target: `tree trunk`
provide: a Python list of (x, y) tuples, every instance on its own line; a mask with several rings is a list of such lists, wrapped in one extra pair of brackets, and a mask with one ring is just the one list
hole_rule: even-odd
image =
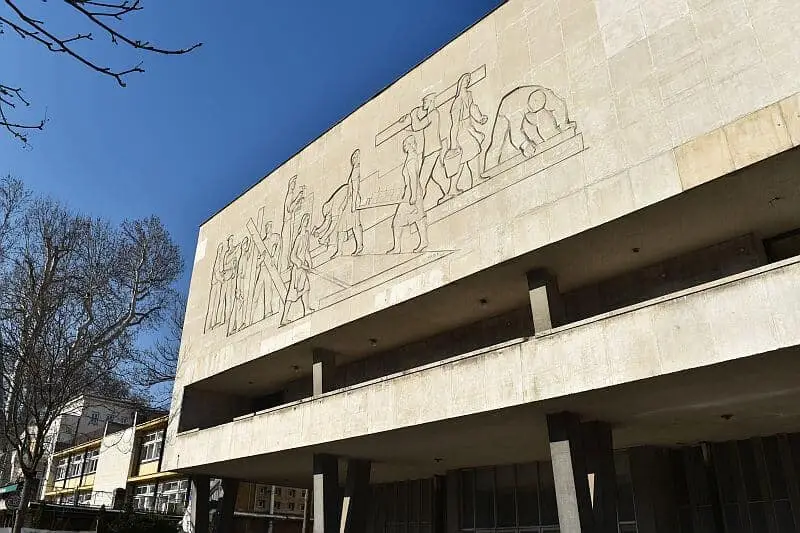
[(31, 489), (35, 483), (35, 477), (30, 479), (27, 475), (23, 485), (19, 507), (16, 512), (14, 524), (11, 533), (21, 533), (28, 511), (30, 500)]

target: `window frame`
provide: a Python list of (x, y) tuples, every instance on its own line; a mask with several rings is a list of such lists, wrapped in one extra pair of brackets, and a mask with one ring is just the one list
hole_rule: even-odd
[(85, 466), (84, 470), (84, 474), (92, 474), (96, 473), (100, 450), (99, 449), (96, 449), (85, 452), (84, 462)]
[(67, 477), (68, 479), (81, 477), (83, 468), (84, 458), (84, 453), (71, 456), (69, 461), (69, 465), (67, 469)]
[(69, 465), (69, 457), (64, 457), (59, 459), (56, 466), (55, 475), (55, 480), (60, 481), (66, 479), (67, 470)]
[(133, 492), (134, 492), (133, 497), (134, 508), (138, 510), (149, 511), (154, 511), (157, 505), (156, 498), (156, 483), (148, 483), (146, 484), (138, 485), (134, 487)]
[(140, 463), (148, 463), (160, 460), (161, 452), (163, 445), (163, 430), (153, 432), (147, 433), (143, 438), (140, 450)]

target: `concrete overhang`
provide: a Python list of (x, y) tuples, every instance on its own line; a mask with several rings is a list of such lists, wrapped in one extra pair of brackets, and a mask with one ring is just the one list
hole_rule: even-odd
[(177, 463), (167, 468), (303, 486), (309, 483), (314, 452), (373, 459), (375, 480), (403, 479), (465, 466), (547, 458), (545, 414), (566, 409), (614, 423), (616, 447), (650, 443), (668, 445), (704, 440), (720, 440), (800, 428), (800, 289), (800, 258), (796, 257), (600, 316), (491, 349), (476, 352), (244, 417), (220, 426), (178, 434), (174, 444)]

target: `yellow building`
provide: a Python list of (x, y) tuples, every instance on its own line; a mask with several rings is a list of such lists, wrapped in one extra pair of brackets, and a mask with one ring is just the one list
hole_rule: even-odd
[(131, 458), (130, 469), (126, 485), (126, 494), (132, 502), (135, 509), (173, 514), (180, 514), (184, 513), (188, 490), (188, 481), (186, 477), (169, 471), (162, 471), (161, 466), (164, 440), (168, 418), (164, 416), (136, 426), (134, 434), (134, 452)]
[(97, 439), (78, 446), (72, 447), (54, 454), (52, 458), (53, 469), (46, 482), (45, 499), (52, 502), (82, 505), (91, 505), (94, 482), (102, 439)]
[[(184, 514), (187, 503), (190, 483), (186, 475), (162, 470), (162, 460), (168, 416), (161, 416), (118, 431), (107, 432), (100, 438), (55, 452), (49, 460), (53, 466), (45, 482), (44, 500), (54, 504), (115, 508), (121, 508), (127, 500), (135, 510), (176, 515)], [(251, 517), (302, 518), (306, 503), (306, 490), (250, 483), (240, 483), (237, 489), (236, 511)], [(210, 492), (210, 500), (218, 500), (222, 495), (221, 484), (217, 481)]]
[(135, 509), (174, 514), (183, 514), (189, 485), (187, 479), (173, 472), (161, 470), (161, 461), (167, 417), (162, 416), (120, 431), (106, 434), (101, 438), (54, 453), (51, 462), (53, 466), (46, 481), (45, 500), (54, 503), (93, 506), (121, 506), (127, 497)]

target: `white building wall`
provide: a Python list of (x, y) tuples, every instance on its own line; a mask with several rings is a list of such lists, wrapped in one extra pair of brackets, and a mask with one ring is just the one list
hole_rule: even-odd
[(114, 491), (119, 488), (125, 488), (130, 471), (134, 448), (135, 432), (133, 427), (105, 436), (102, 441), (94, 483), (92, 498), (92, 504), (98, 506), (102, 505), (111, 506)]
[(88, 396), (82, 396), (72, 401), (66, 406), (62, 415), (53, 423), (47, 437), (48, 443), (48, 449), (40, 467), (40, 477), (42, 481), (39, 492), (39, 496), (42, 500), (46, 491), (46, 481), (53, 471), (52, 456), (57, 444), (72, 443), (85, 436), (104, 428), (107, 421), (123, 424), (132, 423), (135, 413), (135, 409), (127, 403), (118, 402), (105, 398), (100, 398)]
[[(184, 386), (257, 359), (499, 264), (613, 220), (800, 144), (800, 2), (798, 0), (674, 1), (674, 0), (510, 0), (316, 140), (201, 227), (189, 295), (172, 411), (175, 415), (181, 405)], [(314, 268), (321, 274), (310, 281), (309, 312), (295, 310), (288, 326), (279, 311), (254, 323), (226, 323), (225, 297), (215, 274), (231, 263), (235, 247), (248, 241), (256, 225), (268, 219), (280, 227), (284, 217), (284, 200), (303, 189), (305, 200), (302, 210), (311, 216), (311, 228), (321, 223), (321, 204), (347, 183), (354, 151), (359, 150), (365, 253), (336, 258), (335, 262), (315, 259)], [(425, 206), (430, 248), (411, 262), (384, 254), (394, 244), (390, 226), (393, 208), (384, 206), (382, 192), (402, 191), (403, 142), (412, 133), (404, 124), (425, 95), (433, 93), (444, 103), (453, 95), (458, 80), (468, 73), (472, 100), (487, 118), (475, 126), (484, 137), (481, 156), (485, 167), (497, 171), (468, 192), (435, 206)], [(551, 100), (564, 106), (576, 127), (539, 157), (527, 158), (519, 149), (511, 162), (526, 160), (512, 168), (486, 165), (495, 125), (501, 133), (508, 116), (522, 117), (527, 105), (515, 91), (542, 85), (558, 97)], [(164, 464), (170, 468), (193, 451), (168, 446)], [(443, 103), (440, 112), (446, 130), (451, 104)], [(353, 277), (342, 291), (342, 282), (333, 283), (322, 278)], [(403, 252), (413, 249), (416, 243), (405, 240)], [(177, 433), (177, 417), (173, 415), (170, 432)]]

